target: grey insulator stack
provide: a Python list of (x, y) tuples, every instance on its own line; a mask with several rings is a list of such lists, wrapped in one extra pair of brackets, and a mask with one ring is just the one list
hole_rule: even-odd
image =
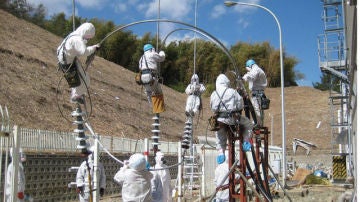
[(192, 135), (192, 123), (191, 118), (189, 119), (185, 122), (184, 133), (183, 137), (182, 144), (181, 144), (183, 149), (189, 149), (191, 143)]
[(159, 125), (160, 127), (159, 118), (159, 114), (157, 114), (152, 118), (154, 121), (153, 125), (152, 123), (153, 129), (152, 131), (151, 131), (153, 135), (152, 137), (153, 141), (152, 143), (155, 153), (158, 149), (158, 145), (160, 145), (159, 141), (160, 135), (159, 137), (160, 132)]
[(87, 154), (89, 145), (86, 140), (89, 138), (85, 135), (86, 128), (84, 126), (85, 120), (84, 122), (83, 116), (87, 115), (86, 114), (85, 112), (82, 112), (81, 108), (78, 106), (75, 111), (73, 111), (71, 115), (77, 119), (73, 122), (73, 123), (77, 125), (77, 127), (78, 128), (74, 129), (74, 133), (77, 133), (78, 135), (79, 136), (75, 139), (80, 142), (79, 143), (77, 146), (77, 149), (80, 149), (82, 154)]

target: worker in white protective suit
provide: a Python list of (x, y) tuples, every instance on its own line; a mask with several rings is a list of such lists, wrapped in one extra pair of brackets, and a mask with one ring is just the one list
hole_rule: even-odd
[(101, 45), (97, 44), (92, 46), (86, 46), (88, 40), (95, 36), (95, 28), (93, 24), (87, 22), (80, 25), (75, 31), (71, 33), (65, 38), (57, 49), (57, 56), (60, 69), (64, 72), (64, 76), (68, 83), (71, 88), (71, 96), (70, 101), (74, 103), (84, 103), (84, 98), (90, 85), (90, 79), (89, 75), (79, 61), (77, 57), (84, 56), (88, 56), (95, 52)]
[(246, 67), (247, 73), (241, 78), (244, 80), (248, 82), (250, 91), (251, 91), (251, 102), (254, 108), (255, 114), (256, 112), (257, 125), (262, 126), (262, 121), (260, 113), (261, 107), (261, 97), (265, 96), (266, 98), (264, 91), (267, 85), (267, 80), (265, 72), (256, 64), (254, 60), (251, 59), (246, 62)]
[(12, 175), (14, 171), (14, 164), (18, 163), (18, 181), (16, 197), (17, 197), (17, 202), (23, 202), (25, 199), (25, 179), (24, 168), (22, 163), (26, 161), (26, 157), (21, 148), (19, 149), (18, 162), (13, 161), (13, 156), (15, 155), (13, 151), (13, 148), (10, 148), (10, 153), (11, 163), (8, 165), (5, 182), (5, 201), (8, 202), (12, 202)]
[[(94, 180), (94, 171), (96, 170), (94, 166), (94, 151), (95, 147), (93, 145), (89, 150), (87, 159), (82, 162), (77, 172), (76, 178), (76, 182), (77, 188), (76, 190), (79, 195), (79, 198), (80, 202), (86, 202), (90, 201), (90, 196), (94, 197), (96, 193), (96, 191), (94, 188), (95, 185)], [(99, 180), (98, 178), (98, 185), (100, 196), (101, 197), (104, 195), (106, 186), (106, 177), (104, 167), (102, 163), (98, 162), (97, 168)], [(91, 194), (90, 188), (93, 190)], [(91, 184), (89, 183), (90, 181), (91, 179)]]
[(161, 178), (157, 171), (150, 171), (153, 175), (151, 182), (152, 202), (163, 202), (163, 190)]
[(165, 54), (163, 50), (157, 53), (154, 47), (150, 44), (145, 44), (143, 48), (144, 53), (139, 61), (139, 69), (141, 72), (141, 81), (145, 88), (145, 92), (149, 103), (152, 103), (153, 109), (153, 113), (160, 113), (165, 111), (165, 106), (163, 94), (161, 87), (159, 83), (159, 75), (157, 63), (165, 61)]
[(115, 174), (114, 179), (115, 182), (122, 186), (122, 202), (147, 202), (152, 201), (151, 192), (151, 180), (153, 176), (150, 171), (146, 170), (146, 160), (144, 154), (136, 153), (131, 156), (128, 161), (125, 161), (123, 167), (121, 167), (119, 171)]
[(162, 194), (163, 196), (163, 202), (171, 202), (172, 200), (172, 195), (171, 178), (169, 170), (165, 164), (166, 162), (164, 155), (162, 152), (157, 152), (155, 157), (155, 161), (156, 163), (154, 167), (157, 171), (156, 171), (160, 177), (161, 179), (163, 190)]
[(242, 134), (244, 143), (243, 144), (243, 150), (246, 151), (251, 148), (250, 140), (252, 132), (253, 125), (251, 121), (246, 117), (239, 114), (239, 112), (244, 108), (243, 99), (237, 91), (229, 86), (230, 82), (228, 78), (224, 74), (220, 74), (216, 80), (216, 90), (211, 94), (210, 101), (210, 107), (213, 113), (217, 113), (218, 115), (217, 121), (219, 122), (220, 129), (217, 131), (215, 133), (217, 141), (216, 143), (216, 147), (219, 152), (219, 154), (223, 155), (227, 145), (228, 126), (239, 124), (244, 129)]
[[(229, 191), (228, 187), (223, 187), (221, 186), (229, 184), (229, 179), (228, 175), (227, 175), (229, 171), (228, 156), (228, 152), (226, 152), (224, 156), (222, 155), (217, 156), (217, 166), (215, 169), (214, 181), (217, 189), (218, 189), (217, 194), (216, 192), (215, 202), (228, 202), (229, 200)], [(225, 177), (226, 179), (222, 184), (222, 182), (224, 179)]]
[(191, 116), (193, 117), (197, 112), (201, 110), (201, 94), (206, 90), (205, 86), (201, 83), (199, 83), (199, 78), (197, 74), (193, 74), (191, 78), (191, 82), (187, 87), (185, 90), (185, 92), (188, 96), (186, 103), (185, 112), (186, 116)]
[[(217, 166), (215, 169), (214, 181), (218, 191), (215, 198), (215, 202), (228, 202), (229, 200), (229, 187), (223, 185), (228, 185), (229, 183), (229, 178), (228, 174), (229, 170), (229, 166), (228, 151), (226, 151), (224, 156), (222, 155), (217, 156)], [(240, 175), (239, 174), (235, 174), (235, 179), (239, 179)], [(222, 183), (225, 177), (227, 179)]]

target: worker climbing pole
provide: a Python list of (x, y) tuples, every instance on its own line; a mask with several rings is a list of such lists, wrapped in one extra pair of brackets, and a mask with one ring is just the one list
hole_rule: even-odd
[[(96, 50), (100, 48), (100, 43), (92, 46), (86, 46), (86, 42), (95, 36), (95, 28), (93, 24), (87, 22), (82, 24), (74, 31), (67, 36), (57, 48), (57, 56), (59, 69), (62, 73), (62, 77), (59, 81), (58, 92), (61, 92), (59, 89), (64, 78), (71, 90), (70, 103), (71, 103), (76, 105), (75, 110), (70, 114), (77, 119), (74, 121), (70, 120), (63, 112), (60, 107), (59, 100), (57, 96), (58, 107), (60, 112), (65, 119), (77, 125), (77, 129), (73, 131), (79, 134), (77, 138), (79, 142), (78, 149), (80, 149), (82, 154), (86, 154), (88, 145), (86, 142), (85, 129), (83, 124), (87, 121), (91, 114), (91, 109), (87, 111), (85, 99), (88, 95), (90, 107), (91, 105), (91, 101), (89, 91), (90, 78), (87, 70), (94, 57)], [(86, 66), (83, 66), (79, 58), (83, 56), (87, 57)], [(82, 111), (81, 106), (84, 106), (84, 111)], [(60, 93), (57, 94), (58, 97)]]

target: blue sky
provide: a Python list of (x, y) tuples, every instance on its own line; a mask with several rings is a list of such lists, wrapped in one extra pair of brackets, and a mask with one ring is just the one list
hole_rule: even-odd
[[(197, 26), (218, 39), (226, 46), (229, 47), (239, 41), (251, 43), (260, 43), (264, 41), (269, 41), (272, 46), (278, 49), (280, 44), (278, 28), (274, 19), (269, 13), (262, 9), (249, 6), (240, 6), (228, 7), (224, 6), (224, 1), (220, 0), (160, 0), (160, 18), (179, 21), (193, 25), (195, 24), (195, 13)], [(243, 2), (257, 4), (261, 5), (271, 10), (277, 17), (281, 25), (283, 49), (287, 55), (297, 58), (299, 62), (295, 69), (305, 75), (305, 79), (296, 82), (301, 86), (312, 86), (312, 82), (320, 82), (321, 73), (318, 63), (317, 36), (323, 33), (323, 23), (321, 19), (323, 9), (321, 0), (289, 1), (291, 0), (244, 0)], [(132, 23), (137, 21), (157, 18), (159, 1), (157, 0), (75, 0), (76, 15), (86, 19), (96, 18), (113, 21), (117, 25), (122, 25)], [(63, 12), (69, 17), (72, 15), (72, 0), (28, 0), (28, 2), (34, 5), (42, 3), (47, 9), (47, 14), (50, 16), (56, 13)], [(147, 23), (127, 28), (139, 36), (146, 32), (150, 32), (155, 35), (157, 31), (157, 23)], [(171, 35), (167, 40), (174, 40), (193, 39), (194, 34), (190, 32), (181, 32), (179, 31)], [(161, 23), (159, 29), (160, 33), (160, 37), (164, 37), (176, 28), (176, 24), (170, 23)], [(195, 12), (195, 7), (197, 1), (197, 8)]]

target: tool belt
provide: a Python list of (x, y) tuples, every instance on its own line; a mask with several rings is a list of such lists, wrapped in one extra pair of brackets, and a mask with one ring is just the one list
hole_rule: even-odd
[(261, 109), (265, 110), (268, 109), (269, 109), (270, 101), (271, 100), (267, 98), (264, 92), (264, 90), (256, 90), (252, 91), (252, 93), (253, 98), (254, 97), (258, 97), (260, 99), (260, 103)]
[(155, 79), (155, 73), (150, 69), (143, 69), (145, 70), (141, 70), (141, 83), (144, 84), (148, 84), (152, 85), (154, 83)]
[(81, 82), (80, 79), (80, 75), (78, 71), (78, 69), (75, 62), (74, 62), (71, 64), (66, 65), (59, 62), (58, 65), (59, 65), (59, 69), (61, 69), (68, 84), (70, 88), (72, 88), (80, 86)]

